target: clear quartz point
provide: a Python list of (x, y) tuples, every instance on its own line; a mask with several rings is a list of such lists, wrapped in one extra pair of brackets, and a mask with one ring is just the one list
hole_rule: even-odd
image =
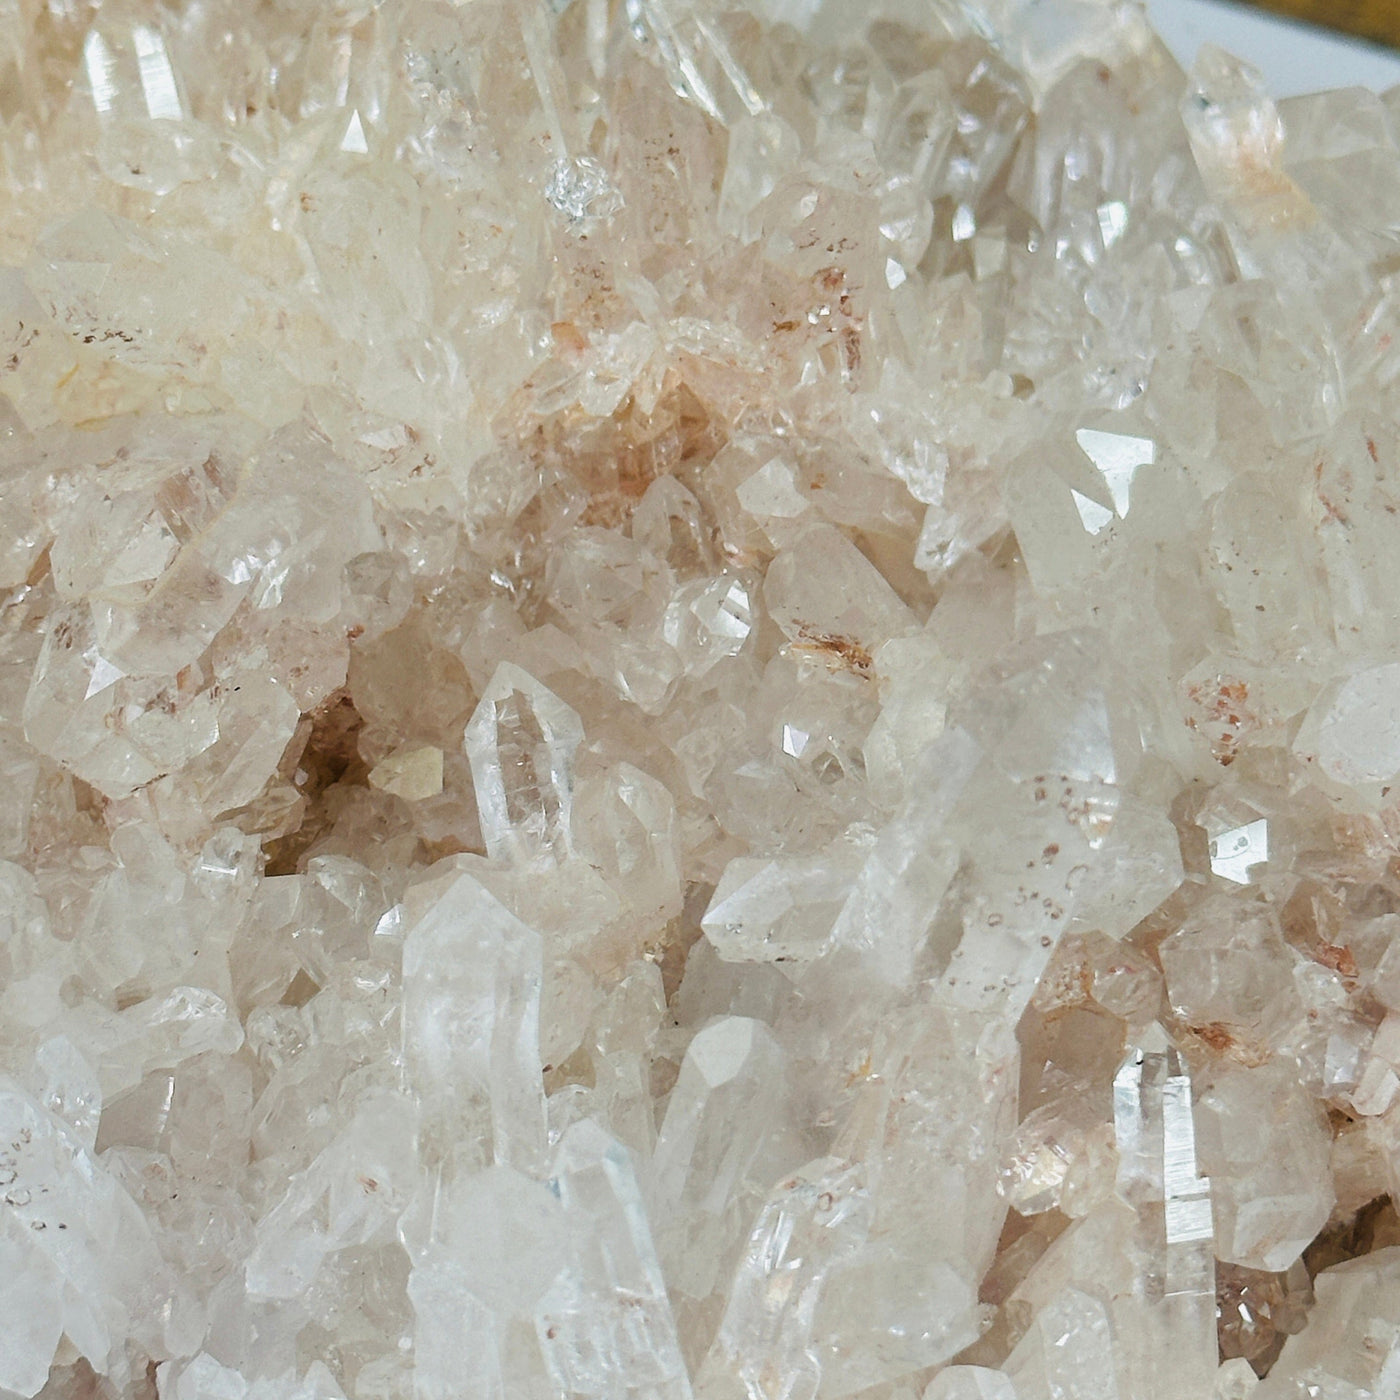
[(1122, 1355), (1128, 1394), (1147, 1400), (1211, 1400), (1217, 1363), (1214, 1236), (1210, 1182), (1201, 1174), (1196, 1149), (1191, 1075), (1177, 1050), (1141, 1047), (1131, 1050), (1113, 1079), (1113, 1111), (1118, 1154), (1117, 1192), (1136, 1212), (1131, 1248), (1135, 1269), (1131, 1296), (1117, 1310), (1125, 1339)]
[(422, 892), (430, 901), (404, 931), (402, 950), (404, 1059), (410, 1080), (430, 1116), (438, 1120), (464, 1150), (530, 1169), (542, 1163), (544, 1140), (544, 1110), (539, 1057), (539, 1028), (542, 961), (541, 938), (467, 873)]
[(675, 1324), (637, 1180), (626, 1149), (589, 1121), (571, 1127), (557, 1147), (548, 1183), (563, 1205), (567, 1264), (553, 1288), (538, 1302), (534, 1324), (550, 1373), (563, 1393), (583, 1397), (689, 1400), (692, 1389), (676, 1336)]
[(574, 850), (571, 822), (574, 782), (574, 757), (584, 735), (578, 715), (524, 670), (508, 663), (501, 665), (483, 692), (465, 732), (465, 746), (471, 769), (483, 837), (492, 858), (525, 864), (540, 858), (565, 860)]
[(816, 1310), (824, 1283), (833, 1267), (860, 1248), (870, 1230), (872, 1202), (864, 1171), (830, 1158), (811, 1162), (776, 1185), (757, 1216), (739, 1262), (719, 1331), (700, 1369), (698, 1383), (701, 1396), (759, 1397), (763, 1400), (814, 1400), (821, 1382), (822, 1366), (812, 1342)]
[(694, 1299), (708, 1298), (725, 1279), (722, 1270), (731, 1267), (753, 1213), (772, 1179), (779, 1175), (798, 1135), (788, 1101), (788, 1078), (783, 1050), (763, 1023), (738, 1016), (718, 1019), (699, 1032), (689, 1045), (658, 1136), (653, 1158), (651, 1208), (658, 1225), (657, 1243), (671, 1288)]

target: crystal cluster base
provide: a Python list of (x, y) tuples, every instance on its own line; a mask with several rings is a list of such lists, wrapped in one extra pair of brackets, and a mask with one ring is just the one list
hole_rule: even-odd
[(1400, 96), (1348, 90), (1274, 104), (1250, 70), (1212, 48), (1184, 75), (1127, 0), (0, 0), (0, 1400), (1313, 1400), (1400, 1396), (1400, 548)]

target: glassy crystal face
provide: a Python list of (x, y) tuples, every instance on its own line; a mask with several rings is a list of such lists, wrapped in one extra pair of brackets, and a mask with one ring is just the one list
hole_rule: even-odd
[(584, 735), (577, 715), (519, 667), (502, 665), (485, 690), (465, 734), (483, 839), (490, 856), (504, 860), (566, 857), (572, 850), (573, 837), (571, 821), (574, 754)]
[(127, 1400), (1376, 1400), (1400, 1395), (1400, 866), (1400, 101), (1356, 90), (1273, 103), (1250, 68), (1211, 47), (1183, 74), (1128, 0), (410, 0), (257, 6), (229, 0), (0, 0), (0, 1396)]

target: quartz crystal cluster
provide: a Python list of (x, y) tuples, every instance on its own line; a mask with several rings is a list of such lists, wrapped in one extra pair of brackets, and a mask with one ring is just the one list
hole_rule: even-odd
[(81, 1400), (1315, 1400), (1400, 1396), (1400, 714), (1400, 96), (1347, 90), (1275, 105), (1250, 69), (1211, 48), (1184, 74), (1125, 0), (0, 0), (0, 1396)]

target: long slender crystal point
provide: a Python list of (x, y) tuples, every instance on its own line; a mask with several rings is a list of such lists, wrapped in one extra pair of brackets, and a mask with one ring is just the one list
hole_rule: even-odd
[(600, 1400), (691, 1400), (691, 1386), (637, 1179), (627, 1150), (591, 1121), (581, 1121), (567, 1131), (557, 1147), (548, 1182), (563, 1206), (568, 1255), (562, 1272), (535, 1309), (535, 1330), (551, 1376), (563, 1394)]
[(573, 853), (571, 822), (575, 754), (584, 736), (578, 714), (520, 667), (502, 662), (483, 693), (463, 736), (475, 790), (482, 833), (489, 854), (495, 859), (524, 864), (542, 858), (561, 860)]
[(410, 1083), (432, 1118), (498, 1161), (529, 1171), (542, 1167), (544, 1152), (544, 1105), (539, 1046), (542, 946), (539, 935), (512, 914), (474, 877), (463, 873), (451, 879), (405, 931), (402, 950), (404, 1059)]
[(1114, 1127), (1118, 1153), (1117, 1190), (1137, 1215), (1131, 1245), (1132, 1293), (1114, 1309), (1122, 1343), (1122, 1363), (1129, 1394), (1147, 1400), (1211, 1400), (1217, 1370), (1214, 1234), (1209, 1181), (1201, 1174), (1196, 1149), (1191, 1075), (1178, 1051), (1158, 1046), (1132, 1048), (1113, 1081)]
[(721, 1270), (742, 1243), (746, 1229), (770, 1182), (791, 1162), (783, 1160), (797, 1134), (790, 1109), (786, 1057), (774, 1036), (762, 1022), (733, 1015), (711, 1022), (691, 1040), (669, 1100), (652, 1159), (651, 1201), (658, 1246), (671, 1288), (692, 1298), (706, 1299), (722, 1281)]

